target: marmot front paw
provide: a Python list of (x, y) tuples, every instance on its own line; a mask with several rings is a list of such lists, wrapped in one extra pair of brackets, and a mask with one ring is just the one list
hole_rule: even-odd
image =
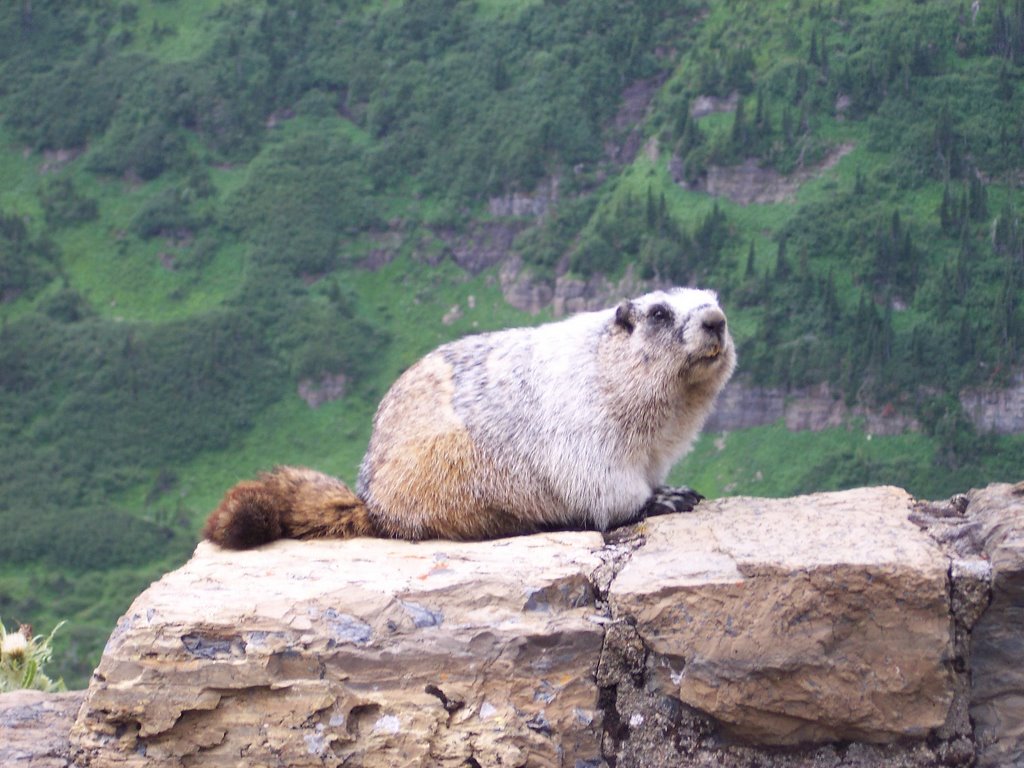
[(643, 518), (660, 515), (692, 511), (697, 504), (706, 497), (686, 486), (675, 487), (671, 486), (660, 486), (655, 488), (650, 497), (641, 509), (640, 517)]

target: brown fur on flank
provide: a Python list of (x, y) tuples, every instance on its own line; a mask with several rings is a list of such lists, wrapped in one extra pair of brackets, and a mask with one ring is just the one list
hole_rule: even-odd
[(206, 522), (203, 533), (204, 537), (223, 547), (234, 549), (252, 548), (282, 538), (347, 538), (379, 535), (369, 518), (365, 504), (341, 481), (310, 469), (278, 466), (274, 471), (261, 474), (256, 480), (240, 482), (230, 489)]

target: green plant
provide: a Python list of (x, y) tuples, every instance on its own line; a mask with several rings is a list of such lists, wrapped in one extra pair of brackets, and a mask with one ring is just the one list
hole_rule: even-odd
[(0, 693), (23, 689), (30, 689), (48, 692), (66, 689), (62, 678), (54, 681), (43, 672), (43, 667), (50, 662), (52, 655), (52, 643), (55, 634), (65, 622), (58, 623), (48, 636), (37, 635), (33, 637), (31, 625), (22, 624), (17, 631), (9, 632), (0, 620)]

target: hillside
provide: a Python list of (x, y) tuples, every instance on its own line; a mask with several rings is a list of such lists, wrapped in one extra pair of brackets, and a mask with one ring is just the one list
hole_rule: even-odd
[(1024, 4), (862, 0), (750, 2), (462, 2), (99, 0), (87, 5), (35, 0), (0, 7), (0, 617), (46, 628), (67, 617), (58, 648), (68, 682), (83, 683), (116, 616), (149, 580), (190, 553), (200, 521), (231, 482), (275, 463), (306, 463), (353, 480), (376, 402), (400, 370), (438, 342), (473, 331), (544, 320), (555, 308), (617, 297), (620, 284), (699, 283), (719, 290), (740, 346), (741, 381), (787, 393), (825, 384), (849, 406), (912, 417), (919, 431), (878, 437), (854, 425), (817, 432), (789, 432), (781, 423), (705, 438), (677, 474), (706, 493), (779, 495), (889, 481), (931, 498), (1021, 474), (1024, 436), (988, 434), (973, 425), (958, 396), (966, 387), (1008, 387), (1024, 356), (1024, 194)]

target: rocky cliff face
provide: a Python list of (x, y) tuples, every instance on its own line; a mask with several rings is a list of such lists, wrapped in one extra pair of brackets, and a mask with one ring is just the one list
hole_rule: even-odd
[[(277, 765), (300, 766), (787, 766), (1003, 766), (1024, 762), (1024, 678), (1019, 663), (1024, 647), (1024, 484), (995, 486), (937, 505), (919, 504), (898, 488), (874, 488), (780, 500), (736, 498), (702, 504), (694, 513), (662, 517), (610, 533), (564, 532), (472, 544), (373, 540), (288, 542), (237, 554), (201, 544), (189, 564), (159, 580), (135, 601), (111, 637), (68, 740), (45, 748), (51, 765), (106, 766)], [(0, 757), (13, 732), (23, 744), (35, 721), (0, 702)]]
[[(788, 391), (780, 388), (754, 386), (739, 377), (730, 382), (720, 396), (718, 405), (708, 421), (707, 430), (726, 431), (761, 426), (783, 420), (790, 431), (818, 431), (843, 425), (853, 421), (861, 422), (867, 432), (879, 435), (888, 435), (919, 431), (920, 423), (908, 413), (911, 408), (887, 406), (872, 409), (862, 405), (848, 406), (839, 393), (831, 391), (827, 384)], [(1024, 432), (1024, 372), (1018, 372), (1007, 387), (970, 388), (961, 392), (959, 398), (965, 414), (980, 433), (1017, 434)]]
[(686, 188), (729, 199), (741, 205), (775, 203), (793, 201), (800, 186), (830, 169), (855, 148), (852, 144), (844, 144), (835, 148), (824, 157), (820, 163), (809, 167), (801, 167), (789, 175), (783, 175), (773, 169), (761, 167), (759, 161), (752, 158), (734, 166), (710, 166), (699, 180), (692, 185), (687, 183), (680, 158), (674, 156), (669, 162), (669, 171), (675, 182)]
[(726, 385), (706, 426), (706, 431), (730, 431), (772, 424), (782, 420), (790, 431), (817, 431), (845, 425), (853, 421), (861, 422), (868, 433), (879, 435), (893, 435), (920, 430), (920, 425), (915, 418), (890, 407), (874, 409), (861, 405), (849, 406), (839, 394), (832, 392), (827, 384), (789, 391), (779, 388), (750, 385), (741, 378), (735, 378)]
[(1024, 370), (1014, 376), (1010, 385), (1005, 388), (974, 388), (963, 391), (960, 395), (961, 404), (971, 420), (979, 431), (1003, 434), (1015, 434), (1024, 432)]

